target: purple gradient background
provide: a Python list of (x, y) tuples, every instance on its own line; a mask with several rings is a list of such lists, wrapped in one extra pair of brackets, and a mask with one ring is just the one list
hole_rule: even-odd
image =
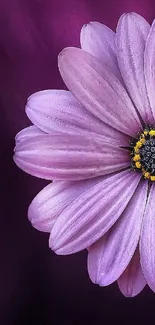
[(147, 287), (139, 297), (132, 299), (126, 299), (120, 293), (116, 284), (106, 288), (101, 288), (92, 284), (87, 274), (86, 255), (85, 251), (72, 256), (63, 257), (57, 256), (48, 249), (48, 236), (33, 229), (27, 219), (27, 208), (32, 199), (48, 182), (26, 175), (15, 166), (12, 160), (15, 133), (29, 125), (24, 109), (26, 98), (32, 93), (47, 88), (63, 88), (64, 86), (57, 68), (57, 56), (61, 49), (67, 46), (79, 46), (79, 35), (82, 25), (92, 20), (100, 21), (112, 28), (115, 29), (118, 18), (123, 12), (134, 11), (141, 14), (151, 23), (155, 15), (155, 0), (37, 0), (0, 0), (0, 100), (1, 124), (0, 131), (1, 153), (1, 184), (0, 252), (0, 325), (7, 325), (30, 324), (45, 325), (51, 324), (58, 325), (70, 325), (97, 324), (130, 323), (135, 324), (137, 315), (137, 321), (146, 320), (150, 324), (154, 318), (155, 296)]

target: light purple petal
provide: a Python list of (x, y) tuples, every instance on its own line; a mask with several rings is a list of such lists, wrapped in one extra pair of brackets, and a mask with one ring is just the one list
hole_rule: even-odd
[(144, 56), (144, 67), (146, 84), (149, 98), (153, 114), (155, 121), (155, 86), (154, 88), (155, 82), (155, 19), (151, 27), (149, 35), (147, 40), (146, 45)]
[(155, 185), (153, 182), (153, 184), (150, 191), (146, 208), (145, 212), (142, 226), (142, 230), (140, 244), (140, 259), (143, 272), (146, 280), (148, 284), (153, 291), (155, 291)]
[(130, 136), (135, 136), (141, 126), (138, 116), (134, 107), (125, 90), (120, 82), (110, 70), (98, 62), (95, 57), (80, 49), (74, 48), (67, 48), (60, 53), (58, 62), (61, 75), (68, 88), (69, 88), (78, 100), (93, 114), (101, 120), (120, 131), (121, 131)]
[(111, 29), (104, 25), (98, 22), (90, 22), (90, 23), (83, 26), (81, 30), (80, 38), (81, 44), (81, 48), (96, 57), (99, 61), (101, 63), (105, 65), (121, 80), (122, 80), (118, 66), (116, 54), (115, 34)]
[(112, 128), (98, 119), (93, 115), (77, 101), (75, 97), (68, 91), (62, 90), (44, 90), (36, 93), (30, 96), (27, 102), (26, 108), (26, 112), (30, 120), (39, 128), (47, 133), (52, 134), (55, 132), (66, 134), (76, 135), (81, 134), (82, 136), (91, 132), (93, 137), (103, 138), (103, 136), (112, 138), (116, 143), (122, 146), (128, 145), (128, 139), (123, 134), (116, 130)]
[(36, 126), (32, 125), (33, 126), (30, 126), (26, 128), (25, 128), (19, 132), (17, 134), (15, 138), (16, 144), (17, 144), (23, 141), (28, 139), (39, 135), (43, 135), (44, 133), (43, 131), (39, 130)]
[(143, 275), (140, 263), (140, 261), (139, 252), (137, 248), (135, 252), (130, 262), (130, 263), (126, 269), (123, 273), (118, 280), (118, 285), (120, 290), (124, 296), (129, 297), (134, 297), (140, 293), (144, 288), (146, 284), (146, 281)]
[(57, 220), (52, 230), (49, 245), (58, 254), (70, 254), (81, 250), (88, 247), (104, 235), (112, 226), (121, 215), (132, 196), (137, 186), (141, 176), (139, 174), (129, 170), (127, 170), (106, 178), (102, 181), (92, 187), (74, 200), (72, 204), (67, 208), (63, 212)]
[(139, 184), (131, 200), (121, 216), (114, 226), (98, 241), (92, 245), (89, 249), (88, 260), (88, 269), (91, 280), (101, 286), (106, 286), (112, 283), (117, 280), (124, 271), (131, 259), (136, 249), (139, 240), (142, 220), (146, 203), (148, 185), (147, 182)]
[(29, 207), (28, 213), (28, 217), (33, 226), (37, 229), (41, 231), (47, 232), (51, 232), (52, 227), (59, 216), (67, 206), (71, 204), (75, 199), (95, 183), (95, 184), (100, 181), (100, 176), (99, 178), (82, 181), (78, 181), (74, 182), (75, 181), (68, 182), (60, 181), (56, 181), (46, 186), (33, 200)]
[(144, 71), (144, 53), (146, 41), (150, 28), (150, 26), (143, 17), (135, 13), (128, 13), (122, 15), (118, 23), (116, 34), (117, 54), (119, 66), (122, 76), (128, 91), (133, 101), (145, 123), (152, 123), (152, 114), (147, 94), (145, 82)]
[(130, 162), (129, 153), (126, 151), (107, 142), (94, 140), (92, 137), (86, 138), (80, 135), (79, 136), (63, 135), (64, 134), (50, 135), (45, 134), (24, 140), (17, 144), (15, 148), (15, 154), (14, 159), (16, 164), (23, 170), (32, 175), (43, 178), (53, 180), (77, 180), (95, 177), (113, 172), (129, 166)]

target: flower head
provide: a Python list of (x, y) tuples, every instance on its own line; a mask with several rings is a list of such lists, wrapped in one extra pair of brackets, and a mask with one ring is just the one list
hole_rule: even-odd
[(70, 91), (52, 90), (41, 91), (29, 97), (26, 107), (26, 113), (34, 125), (23, 130), (17, 134), (14, 160), (21, 169), (32, 175), (54, 181), (36, 195), (29, 208), (28, 215), (33, 227), (50, 233), (49, 246), (58, 254), (72, 254), (88, 247), (88, 269), (90, 277), (94, 283), (105, 286), (110, 284), (117, 280), (120, 289), (125, 296), (135, 296), (143, 289), (146, 283), (155, 291), (155, 219), (154, 215), (155, 177), (155, 93), (154, 89), (155, 79), (155, 25), (150, 26), (142, 17), (134, 13), (122, 15), (118, 23), (116, 33), (100, 23), (94, 22), (84, 26), (81, 31), (81, 49), (75, 48), (67, 48), (60, 53), (58, 61), (59, 69), (63, 79)]

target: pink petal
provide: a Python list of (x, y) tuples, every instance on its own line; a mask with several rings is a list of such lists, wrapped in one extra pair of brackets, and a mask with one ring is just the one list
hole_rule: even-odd
[(139, 251), (137, 248), (135, 252), (130, 262), (130, 263), (126, 269), (123, 273), (118, 280), (118, 285), (120, 290), (124, 296), (129, 297), (134, 297), (140, 293), (142, 291), (146, 284), (146, 281), (143, 275), (140, 263), (139, 252)]
[(59, 134), (55, 135), (43, 135), (33, 137), (20, 142), (16, 146), (14, 159), (16, 164), (22, 169), (28, 173), (35, 176), (47, 179), (56, 180), (77, 180), (95, 177), (113, 172), (129, 166), (130, 162), (129, 153), (122, 149), (113, 145), (109, 142), (99, 141), (91, 137), (87, 138), (81, 135), (75, 136)]
[(150, 26), (143, 17), (135, 13), (128, 13), (122, 15), (119, 21), (116, 34), (117, 54), (119, 66), (122, 76), (128, 91), (132, 99), (145, 123), (152, 122), (152, 114), (147, 94), (145, 82), (144, 71), (144, 52), (146, 41), (150, 28)]
[(15, 138), (16, 144), (17, 144), (23, 141), (39, 135), (43, 135), (44, 133), (43, 131), (39, 130), (36, 126), (32, 125), (33, 126), (30, 126), (26, 128), (25, 128), (19, 132), (17, 134)]
[(153, 114), (155, 121), (155, 93), (154, 89), (155, 81), (155, 19), (151, 27), (149, 35), (147, 39), (145, 51), (144, 56), (144, 67), (146, 84), (149, 98)]
[(131, 198), (137, 186), (140, 179), (140, 175), (129, 170), (121, 172), (102, 180), (98, 184), (94, 184), (91, 188), (75, 199), (71, 205), (63, 211), (63, 212), (57, 220), (52, 230), (49, 245), (58, 254), (70, 254), (79, 251), (88, 247), (104, 235), (112, 226), (120, 216)]
[(80, 40), (81, 42), (81, 48), (96, 57), (100, 63), (101, 63), (107, 66), (118, 78), (122, 80), (121, 77), (118, 67), (117, 59), (116, 54), (115, 33), (109, 28), (106, 26), (98, 22), (90, 22), (90, 23), (83, 26), (81, 30)]
[(118, 79), (115, 76), (106, 66), (101, 65), (95, 58), (88, 53), (80, 49), (74, 48), (67, 48), (62, 51), (59, 56), (59, 69), (65, 83), (79, 101), (93, 114), (101, 120), (120, 131), (132, 136), (134, 136), (141, 127), (137, 114), (125, 90)]
[(35, 197), (29, 207), (28, 213), (28, 217), (33, 226), (37, 229), (41, 231), (47, 232), (51, 232), (52, 227), (59, 216), (68, 205), (72, 203), (74, 199), (94, 184), (100, 181), (100, 178), (96, 179), (92, 179), (84, 181), (86, 182), (81, 181), (71, 182), (56, 181), (48, 185)]
[(44, 131), (50, 134), (57, 132), (65, 134), (77, 135), (80, 134), (84, 135), (85, 132), (86, 135), (90, 132), (93, 133), (93, 137), (97, 137), (102, 138), (102, 136), (106, 137), (107, 136), (114, 139), (118, 144), (122, 146), (128, 145), (128, 140), (123, 134), (104, 123), (99, 120), (94, 116), (78, 102), (74, 96), (68, 91), (62, 90), (44, 90), (36, 93), (29, 97), (26, 107), (26, 111), (29, 118), (35, 125)]
[(142, 230), (140, 244), (140, 259), (143, 272), (146, 280), (148, 284), (153, 291), (155, 291), (155, 211), (154, 206), (155, 206), (154, 202), (155, 198), (155, 184), (153, 184), (150, 191), (146, 208), (145, 212), (142, 226)]
[(88, 269), (91, 280), (101, 286), (105, 286), (110, 284), (117, 280), (123, 272), (129, 263), (136, 249), (139, 240), (142, 220), (146, 203), (148, 186), (147, 182), (139, 184), (132, 198), (130, 194), (131, 200), (121, 216), (114, 226), (101, 239), (95, 243), (89, 248), (88, 261)]

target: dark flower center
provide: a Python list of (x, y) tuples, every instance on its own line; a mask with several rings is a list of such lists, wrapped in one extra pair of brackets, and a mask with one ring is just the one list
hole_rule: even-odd
[(137, 170), (141, 171), (144, 177), (144, 178), (148, 179), (152, 181), (155, 181), (155, 129), (151, 128), (146, 128), (141, 134), (140, 132), (138, 139), (135, 139), (131, 145), (132, 151), (131, 149), (132, 163), (132, 167)]

